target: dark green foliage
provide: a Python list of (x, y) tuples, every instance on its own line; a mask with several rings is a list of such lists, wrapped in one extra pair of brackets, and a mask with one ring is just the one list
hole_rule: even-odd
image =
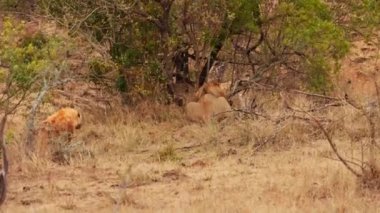
[(24, 2), (21, 0), (0, 0), (0, 10), (1, 8), (8, 9), (13, 9), (17, 7), (21, 2)]
[(363, 0), (359, 1), (355, 0), (350, 0), (350, 5), (353, 9), (354, 16), (352, 18), (352, 22), (353, 20), (354, 27), (358, 28), (363, 35), (367, 36), (371, 36), (375, 30), (379, 28), (380, 22), (380, 1), (378, 0)]
[(147, 80), (152, 83), (155, 82), (160, 83), (162, 84), (166, 82), (166, 77), (161, 71), (160, 64), (158, 61), (154, 62), (153, 60), (153, 62), (149, 64), (149, 67), (147, 72), (146, 73), (146, 80)]
[(25, 37), (27, 38), (23, 39), (21, 46), (23, 46), (25, 47), (29, 45), (33, 45), (34, 46), (38, 49), (42, 49), (44, 45), (48, 42), (44, 35), (40, 32), (37, 32), (36, 34), (30, 37)]
[(113, 67), (110, 65), (106, 63), (101, 59), (97, 58), (93, 59), (89, 62), (90, 73), (89, 74), (89, 80), (97, 84), (105, 84), (106, 78), (106, 74), (112, 71)]
[(123, 75), (119, 75), (116, 80), (116, 87), (118, 91), (123, 92), (127, 92), (128, 88), (127, 86), (127, 82), (124, 76)]
[(317, 58), (313, 58), (307, 66), (308, 74), (309, 89), (315, 92), (323, 93), (332, 89), (332, 86), (329, 79), (329, 72), (331, 68), (330, 67), (324, 59), (315, 57)]
[[(300, 70), (304, 70), (308, 75), (306, 79), (311, 89), (318, 92), (328, 91), (332, 86), (329, 80), (333, 65), (339, 61), (344, 56), (348, 53), (349, 47), (349, 43), (347, 39), (345, 31), (340, 26), (335, 23), (328, 5), (319, 0), (298, 0), (294, 1), (282, 1), (278, 7), (278, 15), (284, 17), (278, 28), (274, 30), (276, 36), (281, 35), (282, 40), (279, 46), (282, 50), (287, 49), (298, 57), (298, 66)], [(273, 39), (278, 39), (278, 37), (273, 37)]]
[(11, 18), (6, 18), (4, 22), (4, 27), (0, 41), (0, 57), (1, 61), (9, 67), (9, 71), (7, 79), (4, 80), (8, 82), (13, 82), (14, 86), (10, 90), (15, 92), (20, 90), (25, 91), (29, 90), (31, 87), (37, 80), (38, 75), (50, 66), (51, 61), (57, 57), (57, 49), (60, 44), (60, 41), (52, 38), (48, 41), (42, 34), (38, 33), (34, 35), (25, 37), (20, 37), (23, 32), (23, 25), (15, 23)]
[(127, 44), (123, 43), (114, 43), (114, 44), (111, 48), (110, 53), (114, 61), (126, 68), (131, 68), (129, 67), (135, 66), (142, 63), (140, 60), (142, 59), (142, 54), (138, 49), (130, 48)]
[(34, 92), (40, 91), (40, 89), (54, 80), (57, 73), (63, 71), (65, 68), (66, 51), (70, 46), (68, 41), (63, 42), (59, 37), (48, 37), (41, 33), (26, 34), (23, 22), (18, 21), (12, 17), (4, 17), (0, 39), (0, 59), (2, 67), (0, 70), (0, 83), (6, 87), (0, 95), (0, 108), (5, 109), (5, 113), (9, 113), (15, 110), (19, 107), (18, 103), (23, 103), (28, 95)]
[[(300, 78), (303, 84), (308, 84), (310, 89), (321, 92), (331, 89), (330, 76), (339, 66), (339, 62), (349, 51), (348, 31), (355, 26), (361, 33), (370, 35), (379, 25), (380, 16), (379, 1), (373, 0), (324, 1), (320, 0), (288, 0), (280, 1), (272, 10), (271, 14), (267, 14), (266, 6), (272, 1), (249, 0), (175, 1), (170, 7), (169, 13), (165, 13), (166, 7), (170, 1), (135, 1), (131, 0), (119, 1), (86, 0), (82, 1), (66, 0), (39, 0), (38, 4), (41, 10), (56, 18), (70, 29), (72, 36), (79, 32), (85, 32), (98, 42), (107, 45), (113, 60), (123, 72), (121, 77), (114, 79), (118, 88), (122, 91), (136, 91), (140, 94), (155, 96), (163, 92), (170, 75), (172, 68), (170, 62), (174, 52), (186, 45), (204, 51), (197, 53), (209, 58), (212, 63), (222, 51), (232, 58), (233, 50), (233, 45), (226, 45), (235, 36), (239, 35), (241, 39), (240, 46), (245, 46), (245, 42), (251, 37), (250, 46), (257, 43), (256, 47), (248, 51), (240, 53), (242, 60), (247, 60), (247, 54), (251, 59), (250, 63), (254, 63), (255, 70), (263, 70), (270, 64), (278, 63), (275, 69), (291, 64), (292, 68), (303, 74)], [(262, 73), (254, 73), (263, 77), (267, 75), (269, 79), (274, 79), (277, 72), (269, 70)], [(101, 77), (100, 67), (92, 67), (92, 77)], [(198, 75), (201, 70), (204, 75), (207, 70), (205, 61), (200, 61), (205, 65), (202, 69), (189, 75)], [(275, 79), (272, 83), (277, 83)]]
[(232, 32), (240, 32), (248, 30), (249, 31), (255, 31), (257, 32), (262, 23), (261, 19), (260, 10), (259, 6), (260, 2), (259, 0), (246, 0), (240, 1), (242, 0), (236, 1), (237, 0), (233, 1), (230, 1), (229, 4), (231, 4), (233, 15), (232, 29), (231, 28)]

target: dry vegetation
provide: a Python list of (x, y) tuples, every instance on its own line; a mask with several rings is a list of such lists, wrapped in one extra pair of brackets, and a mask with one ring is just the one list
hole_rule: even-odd
[[(244, 118), (226, 121), (219, 124), (198, 125), (184, 120), (183, 110), (173, 106), (164, 106), (148, 104), (143, 104), (128, 112), (114, 112), (102, 121), (88, 119), (80, 133), (73, 139), (72, 144), (59, 147), (65, 153), (64, 164), (55, 163), (41, 158), (27, 159), (16, 142), (9, 145), (11, 167), (8, 200), (3, 208), (7, 212), (59, 212), (63, 211), (86, 212), (94, 211), (103, 212), (117, 211), (126, 212), (221, 212), (249, 212), (253, 210), (261, 212), (285, 211), (300, 212), (318, 210), (318, 212), (376, 212), (380, 207), (380, 193), (371, 187), (363, 187), (353, 175), (338, 161), (319, 129), (313, 127), (301, 120), (288, 120), (278, 125), (263, 118)], [(341, 152), (350, 160), (360, 159), (362, 142), (368, 140), (367, 135), (362, 133), (367, 129), (365, 119), (355, 119), (359, 114), (349, 106), (334, 108), (329, 108), (326, 112), (328, 118), (342, 121), (328, 126)], [(8, 129), (15, 130), (14, 141), (20, 140), (17, 128), (23, 121), (12, 120)], [(276, 98), (265, 107), (277, 111), (278, 116), (285, 112), (278, 111), (282, 106)], [(313, 106), (308, 98), (298, 97), (291, 102), (295, 105)]]
[[(356, 178), (337, 158), (323, 134), (306, 114), (289, 111), (280, 94), (265, 90), (255, 93), (257, 103), (256, 114), (235, 113), (235, 117), (225, 120), (220, 123), (198, 124), (186, 121), (183, 108), (172, 105), (160, 105), (149, 101), (127, 109), (122, 107), (119, 100), (91, 85), (78, 81), (66, 84), (64, 89), (51, 94), (41, 111), (39, 121), (61, 106), (74, 105), (82, 109), (84, 118), (83, 127), (69, 144), (59, 137), (51, 144), (58, 154), (51, 159), (34, 156), (28, 159), (23, 150), (25, 116), (19, 115), (10, 118), (7, 128), (6, 137), (8, 144), (10, 167), (8, 197), (1, 209), (6, 212), (209, 212), (377, 212), (380, 207), (380, 186), (378, 173), (363, 173), (363, 178)], [(359, 172), (361, 167), (355, 166), (368, 158), (370, 135), (368, 123), (359, 110), (347, 104), (337, 107), (326, 107), (312, 115), (319, 117), (341, 153)], [(365, 97), (361, 104), (369, 99), (376, 100), (376, 92), (367, 78), (363, 84), (345, 85), (347, 78), (358, 79), (352, 75), (366, 66), (369, 72), (378, 69), (379, 65), (376, 57), (366, 55), (367, 47), (359, 42), (353, 53), (344, 61), (342, 75), (338, 79), (341, 91), (336, 91), (339, 96), (343, 90), (354, 98)], [(298, 109), (316, 109), (329, 103), (320, 99), (290, 92), (286, 98), (291, 105)], [(379, 163), (380, 150), (376, 149), (375, 161)], [(379, 117), (373, 117), (378, 129)], [(262, 114), (271, 115), (272, 121)], [(376, 132), (376, 141), (380, 136)], [(380, 108), (373, 107), (374, 112)], [(75, 91), (68, 95), (67, 91)], [(373, 88), (367, 90), (365, 86)]]

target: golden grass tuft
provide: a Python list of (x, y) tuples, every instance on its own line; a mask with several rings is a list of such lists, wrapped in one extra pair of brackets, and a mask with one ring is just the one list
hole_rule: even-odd
[(177, 161), (181, 159), (176, 152), (176, 151), (173, 145), (171, 144), (169, 144), (165, 146), (165, 147), (158, 151), (157, 156), (157, 160), (160, 161)]

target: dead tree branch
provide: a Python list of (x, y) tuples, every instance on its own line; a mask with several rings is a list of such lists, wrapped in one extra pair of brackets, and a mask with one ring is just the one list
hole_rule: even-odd
[(311, 114), (306, 112), (306, 114), (310, 116), (314, 121), (317, 125), (322, 131), (329, 143), (331, 147), (335, 154), (338, 158), (345, 166), (347, 169), (357, 177), (361, 177), (362, 175), (355, 171), (348, 163), (339, 153), (335, 143), (333, 141), (331, 136), (323, 126), (318, 119), (315, 119)]
[(317, 97), (319, 98), (332, 100), (341, 101), (342, 99), (335, 97), (328, 96), (312, 93), (310, 93), (298, 90), (291, 90), (288, 92), (292, 93), (296, 93), (301, 94), (307, 96)]
[[(363, 165), (360, 165), (359, 163), (352, 161), (346, 159), (346, 162), (358, 167), (363, 168)], [(336, 161), (340, 161), (340, 159), (338, 159), (331, 157), (325, 156), (321, 156), (324, 158)], [(359, 162), (362, 163), (364, 162)]]
[(286, 106), (289, 109), (296, 112), (302, 113), (310, 117), (314, 123), (314, 125), (310, 121), (309, 123), (314, 126), (316, 126), (320, 129), (326, 138), (330, 146), (335, 154), (338, 158), (349, 171), (357, 177), (361, 177), (362, 175), (354, 170), (348, 163), (346, 159), (343, 158), (340, 154), (334, 141), (333, 141), (331, 136), (319, 120), (313, 116), (313, 115), (306, 111), (298, 109), (294, 109), (296, 108), (290, 106), (286, 99), (284, 99)]
[(367, 121), (369, 127), (370, 145), (371, 143), (370, 154), (370, 161), (372, 161), (374, 157), (374, 150), (372, 149), (376, 148), (380, 150), (380, 146), (376, 143), (375, 134), (375, 123), (373, 119), (373, 117), (370, 112), (367, 111), (364, 107), (357, 103), (353, 100), (346, 94), (345, 97), (346, 100), (349, 105), (361, 112)]
[(43, 100), (43, 99), (48, 91), (59, 84), (59, 79), (61, 72), (60, 68), (56, 68), (55, 71), (51, 80), (47, 80), (46, 77), (43, 80), (43, 86), (39, 92), (36, 98), (32, 104), (31, 110), (26, 123), (27, 135), (26, 141), (27, 153), (32, 153), (34, 150), (34, 145), (35, 125), (35, 119), (37, 112), (37, 111)]

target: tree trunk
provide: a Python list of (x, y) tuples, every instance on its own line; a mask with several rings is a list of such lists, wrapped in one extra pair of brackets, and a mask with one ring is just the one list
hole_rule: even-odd
[[(219, 52), (222, 48), (225, 42), (231, 34), (237, 32), (241, 30), (241, 27), (239, 21), (239, 13), (234, 20), (229, 20), (228, 17), (225, 17), (220, 33), (212, 43), (211, 52), (207, 62), (205, 63), (199, 76), (198, 87), (202, 86), (205, 82), (207, 78), (210, 67), (215, 61)], [(261, 28), (262, 23), (261, 18), (260, 9), (259, 4), (260, 6), (260, 0), (253, 0), (251, 1), (247, 1), (240, 6), (240, 8), (249, 8), (252, 13), (252, 17), (255, 24)], [(240, 9), (236, 10), (240, 12)]]
[(0, 204), (1, 206), (4, 202), (6, 198), (7, 184), (7, 176), (6, 178), (8, 171), (8, 161), (6, 152), (4, 135), (5, 127), (7, 120), (7, 116), (6, 112), (5, 112), (0, 122), (0, 144), (2, 149), (3, 161), (3, 167), (1, 171), (0, 172)]
[(205, 83), (211, 66), (215, 61), (217, 57), (218, 54), (222, 48), (229, 35), (230, 31), (230, 23), (231, 22), (226, 19), (223, 24), (222, 28), (219, 34), (216, 39), (215, 38), (214, 44), (211, 48), (211, 52), (207, 62), (204, 64), (201, 72), (199, 76), (198, 85), (200, 87)]
[(188, 68), (189, 60), (189, 56), (187, 48), (185, 49), (179, 49), (173, 59), (173, 60), (175, 67), (175, 75), (176, 83), (186, 83), (192, 85), (190, 86), (194, 86), (194, 83), (195, 82), (191, 81), (189, 74), (189, 66)]
[(175, 94), (174, 87), (174, 82), (175, 84), (173, 77), (172, 62), (170, 54), (170, 47), (169, 42), (171, 34), (170, 19), (170, 13), (174, 0), (169, 0), (171, 1), (159, 1), (160, 4), (163, 11), (163, 12), (162, 16), (158, 19), (159, 23), (158, 27), (160, 31), (161, 36), (161, 40), (163, 44), (163, 56), (164, 54), (163, 63), (163, 70), (165, 73), (168, 80), (167, 85), (167, 91), (169, 95), (170, 95), (173, 99)]
[(32, 153), (34, 150), (35, 146), (35, 130), (36, 132), (35, 125), (35, 119), (38, 108), (42, 102), (45, 95), (49, 89), (49, 88), (48, 84), (45, 84), (32, 105), (32, 109), (31, 109), (29, 117), (28, 117), (26, 126), (27, 130), (26, 146), (27, 150), (26, 150), (28, 154)]

